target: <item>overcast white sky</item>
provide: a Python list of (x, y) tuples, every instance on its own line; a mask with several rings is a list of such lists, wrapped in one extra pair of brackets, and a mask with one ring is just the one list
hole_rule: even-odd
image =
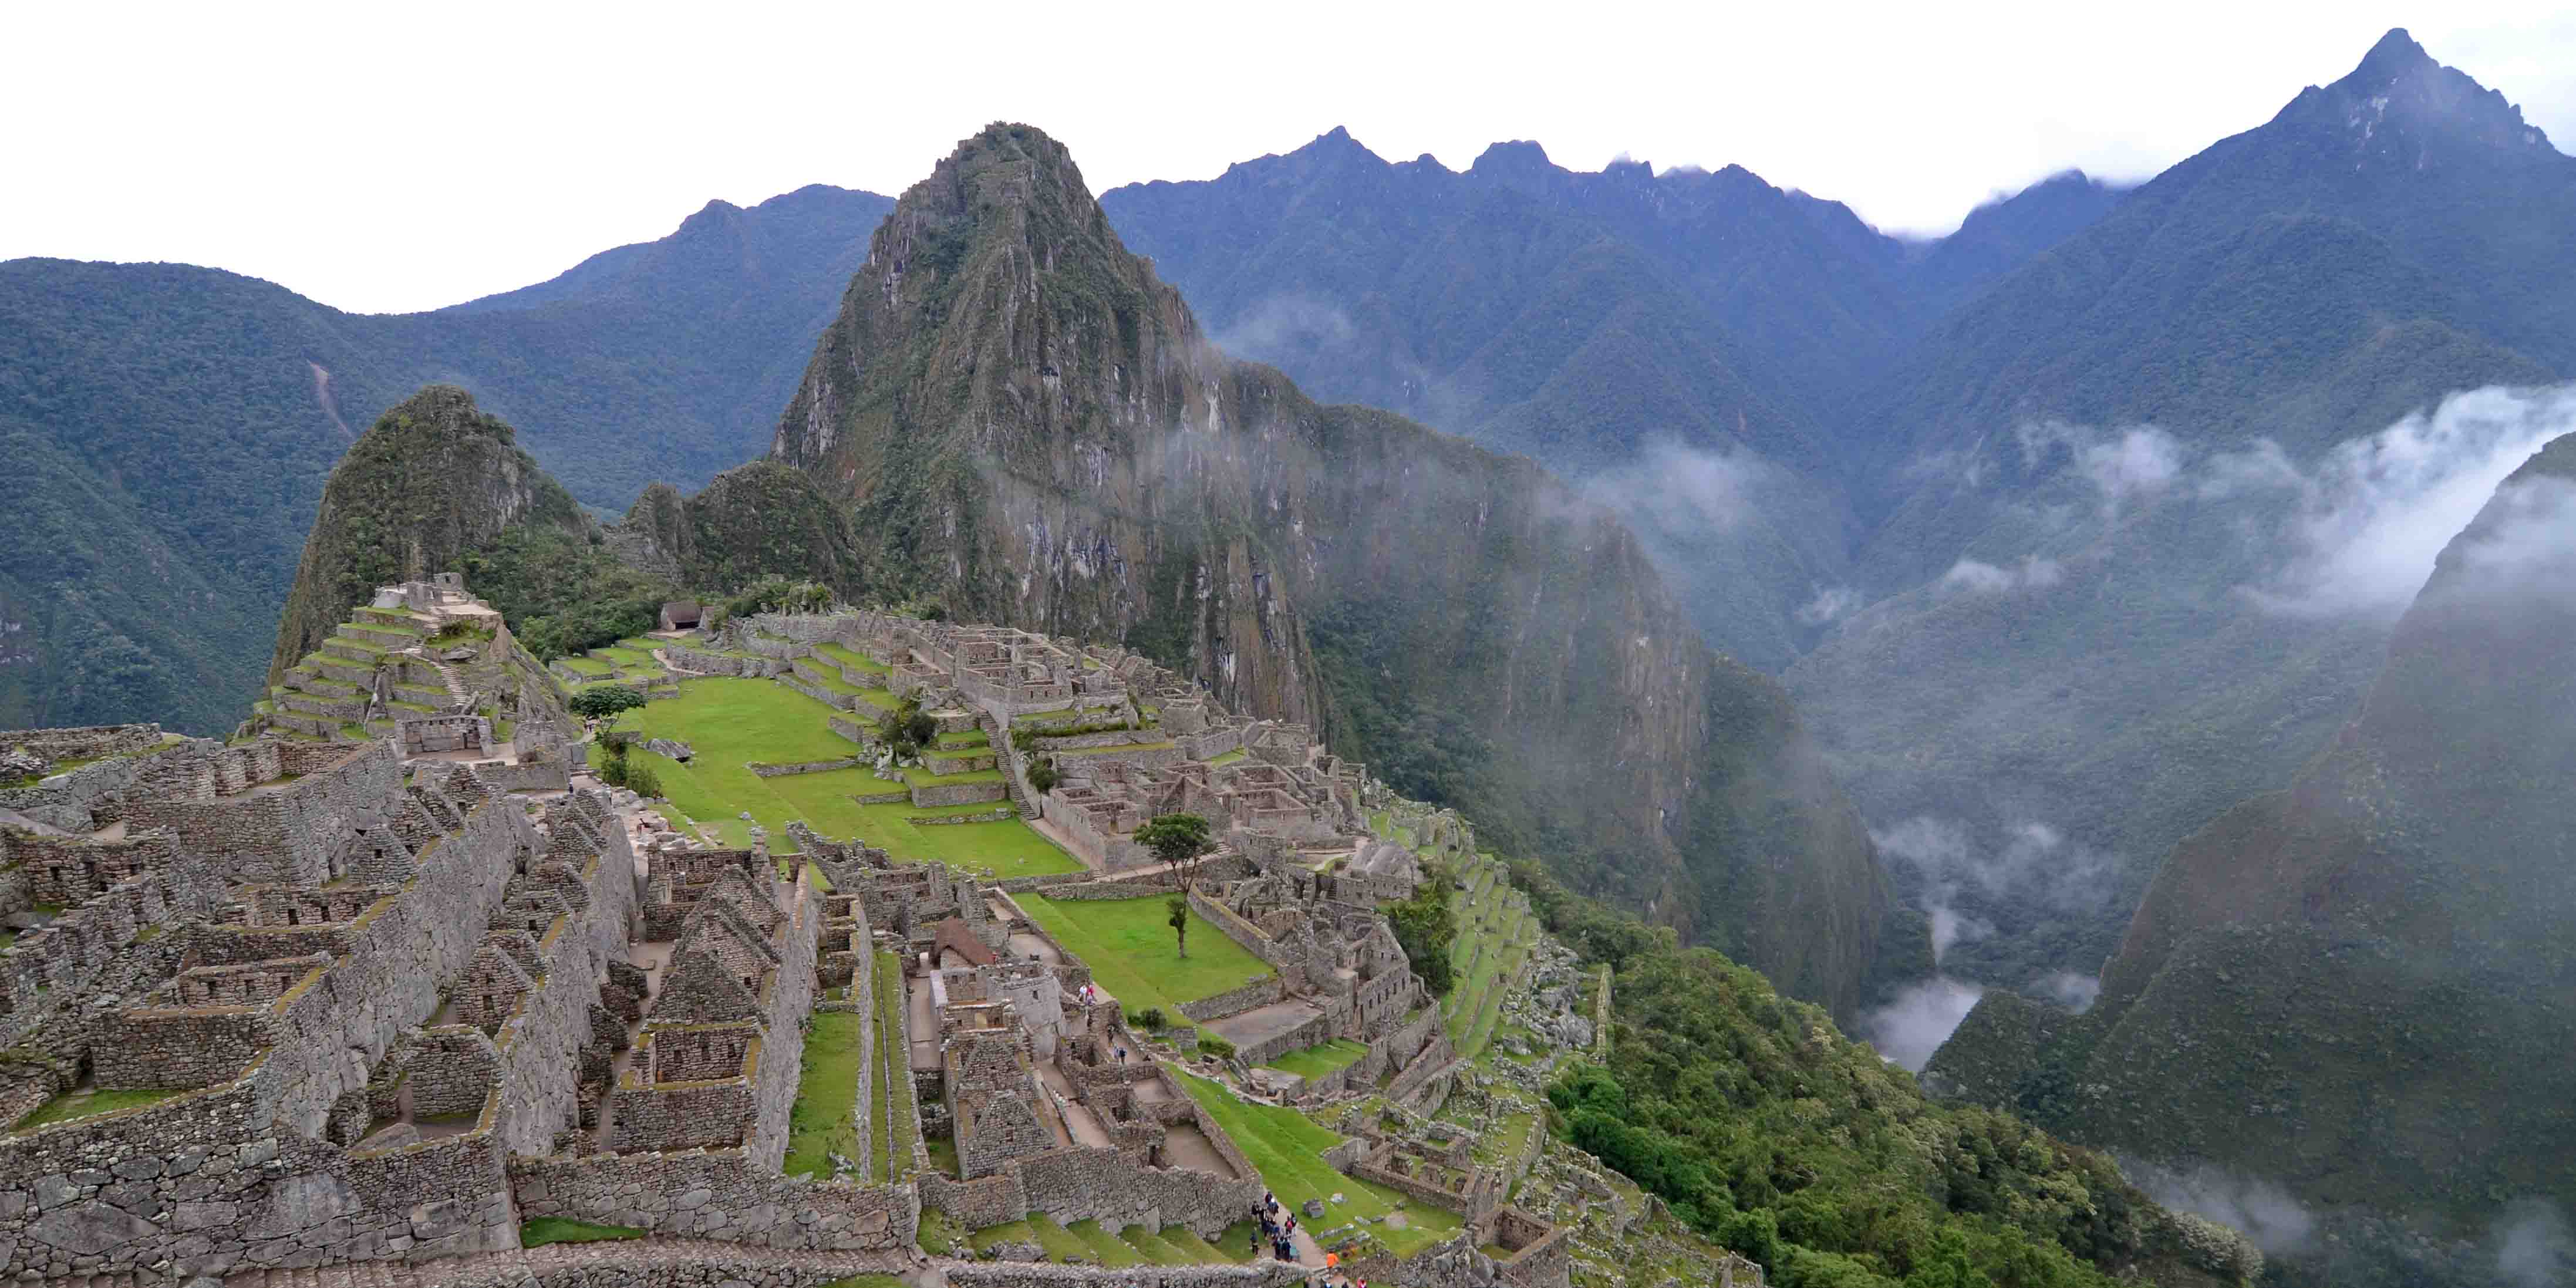
[(1553, 4), (1521, 13), (1504, 6), (987, 4), (686, 5), (128, 5), (90, 2), (2, 4), (0, 255), (197, 262), (264, 277), (346, 310), (433, 308), (544, 279), (607, 246), (660, 237), (712, 197), (747, 204), (813, 182), (898, 193), (987, 120), (1022, 119), (1066, 140), (1096, 191), (1135, 180), (1211, 178), (1232, 161), (1294, 148), (1339, 123), (1390, 160), (1430, 153), (1458, 169), (1496, 139), (1535, 138), (1560, 165), (1595, 170), (1622, 151), (1661, 166), (1743, 164), (1776, 184), (1842, 200), (1890, 231), (1947, 231), (1979, 200), (2068, 166), (2139, 179), (2273, 113), (2302, 86), (2338, 78), (2392, 25), (2514, 101), (2565, 150), (2576, 146), (2576, 13), (2559, 3), (2384, 3), (1938, 6)]

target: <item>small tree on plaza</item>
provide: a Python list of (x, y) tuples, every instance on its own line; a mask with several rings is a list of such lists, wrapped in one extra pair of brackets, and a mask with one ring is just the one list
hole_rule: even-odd
[(1134, 839), (1174, 869), (1184, 893), (1193, 886), (1204, 857), (1216, 848), (1208, 821), (1200, 815), (1187, 813), (1158, 815), (1136, 830)]

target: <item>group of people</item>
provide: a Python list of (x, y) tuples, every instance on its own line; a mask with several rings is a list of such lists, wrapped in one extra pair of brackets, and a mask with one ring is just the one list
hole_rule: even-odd
[(1279, 1260), (1293, 1262), (1299, 1260), (1294, 1245), (1296, 1218), (1293, 1212), (1285, 1214), (1283, 1224), (1281, 1208), (1273, 1193), (1265, 1191), (1262, 1203), (1255, 1208), (1253, 1214), (1257, 1228), (1250, 1250), (1257, 1256), (1263, 1239), (1269, 1240), (1274, 1256)]

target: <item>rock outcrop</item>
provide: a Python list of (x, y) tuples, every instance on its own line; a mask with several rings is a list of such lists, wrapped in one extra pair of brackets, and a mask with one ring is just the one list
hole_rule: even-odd
[(1744, 956), (1802, 995), (1849, 1007), (1877, 959), (1888, 900), (1864, 830), (1825, 772), (1777, 686), (1713, 656), (1664, 590), (1629, 531), (1524, 459), (1498, 456), (1384, 412), (1316, 405), (1274, 369), (1233, 361), (1210, 345), (1178, 294), (1122, 248), (1062, 145), (1026, 126), (993, 125), (904, 196), (876, 236), (779, 427), (772, 450), (850, 505), (871, 592), (939, 601), (954, 616), (1128, 644), (1203, 682), (1229, 707), (1315, 726), (1403, 789), (1473, 811), (1492, 838)]
[(461, 556), (522, 525), (586, 536), (592, 525), (572, 496), (518, 446), (513, 428), (479, 408), (465, 389), (431, 384), (388, 411), (353, 445), (331, 473), (280, 621), (268, 682), (275, 686), (295, 664), (320, 646), (378, 585), (423, 580), (454, 567)]

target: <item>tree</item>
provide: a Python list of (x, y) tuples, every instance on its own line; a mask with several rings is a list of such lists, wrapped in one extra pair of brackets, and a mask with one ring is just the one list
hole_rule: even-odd
[(1052, 757), (1038, 759), (1026, 772), (1031, 789), (1042, 795), (1050, 790), (1062, 779)]
[(649, 700), (644, 693), (628, 685), (612, 683), (593, 685), (573, 695), (568, 704), (570, 711), (575, 715), (591, 719), (611, 718), (626, 710), (644, 706)]
[(1175, 930), (1179, 957), (1186, 960), (1186, 936), (1190, 912), (1186, 895), (1174, 894), (1168, 901), (1168, 924)]
[(1411, 898), (1386, 908), (1391, 929), (1415, 972), (1420, 975), (1427, 990), (1436, 996), (1448, 993), (1455, 982), (1450, 950), (1456, 935), (1456, 919), (1447, 899), (1448, 887), (1444, 880), (1427, 880)]
[(1136, 830), (1135, 841), (1151, 850), (1157, 858), (1173, 867), (1185, 892), (1195, 883), (1201, 859), (1215, 848), (1208, 821), (1198, 814), (1176, 813), (1157, 816)]

